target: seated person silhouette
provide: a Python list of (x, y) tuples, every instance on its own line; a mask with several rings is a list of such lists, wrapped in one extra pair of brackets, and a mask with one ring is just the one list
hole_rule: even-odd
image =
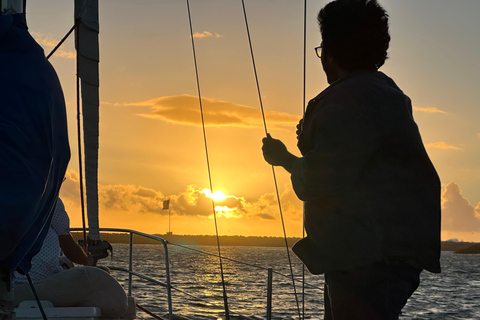
[[(41, 250), (32, 260), (32, 266), (29, 275), (41, 300), (49, 300), (57, 307), (92, 306), (101, 308), (102, 317), (117, 318), (123, 314), (127, 308), (127, 298), (123, 289), (117, 281), (106, 272), (98, 268), (92, 267), (92, 259), (75, 241), (69, 231), (69, 219), (62, 201), (59, 197), (49, 230)], [(25, 276), (15, 272), (15, 287), (14, 304), (16, 305), (25, 300), (34, 300), (34, 296)], [(60, 248), (66, 256), (59, 257)], [(73, 268), (73, 263), (79, 264), (84, 266)]]

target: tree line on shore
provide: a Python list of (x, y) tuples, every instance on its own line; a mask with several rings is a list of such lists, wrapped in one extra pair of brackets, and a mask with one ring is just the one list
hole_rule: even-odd
[[(251, 246), (274, 247), (285, 247), (285, 239), (281, 237), (251, 236), (220, 236), (219, 241), (221, 246)], [(187, 235), (165, 234), (156, 234), (154, 235), (173, 243), (181, 245), (217, 245), (217, 240), (215, 235)], [(478, 243), (471, 242), (449, 241), (442, 241), (441, 251), (454, 251), (460, 253), (480, 253), (472, 249), (480, 248)], [(129, 243), (129, 234), (123, 233), (101, 233), (102, 240), (106, 240), (111, 243)], [(137, 235), (134, 235), (134, 244), (162, 244), (158, 241)], [(290, 248), (301, 238), (295, 237), (291, 237), (286, 239)], [(83, 239), (83, 234), (80, 232), (71, 232), (76, 240)]]

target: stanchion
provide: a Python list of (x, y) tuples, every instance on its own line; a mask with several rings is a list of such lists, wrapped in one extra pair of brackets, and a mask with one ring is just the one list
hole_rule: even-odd
[(268, 268), (268, 272), (267, 289), (267, 320), (271, 320), (272, 298), (272, 288), (273, 276), (273, 272), (272, 268)]

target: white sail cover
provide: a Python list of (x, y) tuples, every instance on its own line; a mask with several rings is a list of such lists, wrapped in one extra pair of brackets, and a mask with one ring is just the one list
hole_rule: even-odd
[(77, 48), (79, 55), (78, 59), (79, 67), (79, 75), (81, 79), (81, 90), (85, 155), (85, 176), (86, 194), (87, 212), (89, 231), (89, 238), (92, 240), (100, 240), (99, 233), (98, 204), (98, 159), (99, 137), (99, 43), (98, 39), (99, 29), (98, 0), (75, 0), (75, 19), (80, 21), (78, 35)]

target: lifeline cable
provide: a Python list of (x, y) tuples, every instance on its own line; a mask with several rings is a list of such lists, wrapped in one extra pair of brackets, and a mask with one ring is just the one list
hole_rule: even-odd
[(223, 291), (223, 296), (225, 312), (226, 320), (230, 320), (227, 295), (224, 277), (223, 267), (220, 247), (218, 231), (217, 220), (215, 209), (215, 205), (213, 197), (213, 190), (211, 174), (208, 152), (206, 133), (201, 95), (197, 63), (195, 45), (193, 34), (193, 30), (190, 9), (189, 0), (186, 0), (189, 20), (190, 32), (192, 47), (195, 70), (197, 87), (201, 117), (204, 142), (209, 180), (211, 196), (212, 207), (213, 211), (216, 235), (218, 254), (221, 274), (221, 278)]
[[(185, 245), (178, 244), (168, 241), (168, 244), (187, 249), (196, 252), (216, 257), (218, 256), (215, 254), (196, 249)], [(245, 261), (241, 261), (226, 257), (223, 257), (224, 260), (226, 260), (241, 264), (255, 268), (265, 270), (269, 269), (262, 266), (244, 262)], [(291, 278), (291, 275), (286, 275), (279, 272), (272, 270), (273, 273), (286, 278)], [(311, 288), (320, 290), (320, 288), (316, 286), (312, 285), (308, 283), (305, 283), (305, 285), (311, 287)], [(179, 289), (172, 287), (176, 290), (186, 294), (185, 292), (179, 290)], [(132, 272), (135, 276), (136, 274)]]
[[(290, 270), (294, 291), (297, 308), (298, 314), (300, 319), (302, 319), (300, 309), (297, 292), (296, 290), (295, 281), (291, 259), (288, 244), (282, 210), (275, 171), (273, 164), (272, 169), (273, 177), (275, 188), (279, 209), (282, 225), (289, 264)], [(257, 89), (263, 122), (264, 124), (265, 134), (268, 135), (266, 121), (261, 95), (257, 73), (252, 44), (250, 34), (247, 17), (244, 0), (242, 0), (242, 4), (245, 22), (246, 30), (248, 38), (251, 56), (254, 72)]]

